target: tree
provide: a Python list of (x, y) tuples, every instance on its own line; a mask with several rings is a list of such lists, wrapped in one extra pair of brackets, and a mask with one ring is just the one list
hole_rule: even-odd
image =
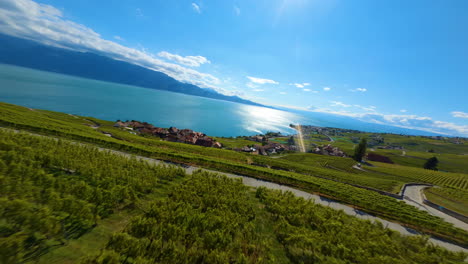
[(439, 161), (438, 160), (436, 157), (432, 157), (428, 159), (424, 165), (424, 169), (435, 170), (437, 170), (437, 166)]
[(354, 154), (353, 159), (357, 161), (357, 162), (361, 162), (363, 157), (365, 156), (366, 152), (367, 144), (367, 140), (366, 138), (362, 138), (360, 142), (356, 148)]

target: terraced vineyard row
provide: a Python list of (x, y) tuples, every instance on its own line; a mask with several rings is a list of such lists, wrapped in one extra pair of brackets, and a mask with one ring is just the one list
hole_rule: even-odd
[(98, 254), (87, 257), (83, 262), (87, 264), (102, 263), (105, 259), (109, 263), (237, 263), (376, 263), (389, 264), (398, 263), (404, 259), (404, 263), (455, 263), (464, 259), (466, 255), (462, 253), (454, 253), (428, 244), (424, 237), (406, 237), (387, 229), (381, 225), (371, 223), (296, 197), (292, 194), (260, 188), (256, 192), (257, 200), (239, 181), (210, 174), (197, 172), (185, 182), (174, 188), (167, 198), (155, 202), (144, 214), (134, 217), (123, 231), (115, 234), (110, 238), (105, 248)]
[(142, 197), (152, 193), (174, 179), (185, 176), (184, 170), (180, 168), (153, 166), (145, 162), (99, 151), (95, 147), (82, 146), (61, 141), (12, 132), (0, 131), (0, 263), (20, 263), (34, 259), (48, 251), (53, 247), (64, 245), (71, 239), (77, 238), (93, 229), (100, 219), (106, 218), (121, 208), (135, 206)]
[(410, 179), (416, 182), (421, 182), (428, 183), (440, 186), (455, 188), (466, 191), (468, 191), (468, 175), (460, 173), (450, 173), (437, 171), (427, 170), (390, 164), (378, 163), (378, 167), (369, 168), (369, 170), (391, 174), (403, 177), (407, 179)]
[[(64, 114), (47, 112), (48, 115), (55, 115), (59, 116), (55, 122), (53, 117), (44, 118), (44, 112), (38, 111), (32, 111), (27, 109), (5, 104), (4, 108), (16, 111), (15, 119), (11, 119), (8, 115), (1, 114), (0, 118), (9, 120), (2, 124), (7, 124), (11, 127), (25, 129), (43, 134), (58, 136), (95, 144), (99, 146), (123, 151), (154, 158), (200, 166), (226, 172), (243, 175), (297, 187), (310, 192), (317, 192), (331, 197), (339, 201), (357, 206), (363, 210), (388, 219), (392, 219), (405, 224), (421, 231), (437, 235), (464, 245), (468, 245), (468, 232), (454, 227), (437, 217), (432, 216), (425, 212), (417, 211), (411, 206), (393, 198), (381, 195), (377, 193), (338, 182), (303, 174), (266, 168), (250, 165), (245, 160), (252, 159), (252, 156), (225, 150), (201, 147), (184, 144), (167, 142), (131, 135), (121, 140), (105, 136), (93, 129), (82, 125), (83, 120)], [(336, 170), (317, 167), (317, 173), (331, 176), (339, 174), (343, 176), (350, 175)], [(78, 126), (84, 127), (75, 134), (73, 130), (67, 131), (65, 127), (68, 121), (71, 127)], [(275, 161), (270, 158), (272, 166), (279, 162), (284, 165), (288, 161)]]

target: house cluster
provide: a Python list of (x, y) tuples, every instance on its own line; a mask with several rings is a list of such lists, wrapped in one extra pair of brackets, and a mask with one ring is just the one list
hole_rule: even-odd
[(312, 149), (312, 153), (324, 155), (335, 156), (342, 157), (346, 157), (346, 154), (341, 150), (337, 147), (334, 147), (329, 144), (328, 145), (320, 146), (315, 147), (315, 149)]
[[(349, 133), (360, 133), (360, 131), (350, 129), (346, 129), (327, 127), (322, 127), (306, 125), (302, 125), (301, 128), (303, 134), (320, 134), (332, 136), (344, 136)], [(290, 127), (297, 130), (297, 126), (293, 124), (290, 124)]]
[(236, 151), (240, 151), (250, 153), (256, 155), (262, 155), (266, 156), (274, 154), (277, 154), (286, 151), (293, 151), (295, 150), (294, 146), (287, 146), (282, 144), (276, 143), (269, 143), (263, 146), (262, 145), (244, 146), (243, 148), (237, 149), (233, 149)]
[(156, 127), (146, 122), (132, 121), (123, 122), (119, 120), (113, 125), (116, 127), (129, 130), (136, 131), (142, 134), (146, 134), (156, 136), (164, 140), (183, 143), (203, 146), (208, 147), (222, 148), (222, 144), (218, 142), (204, 134), (200, 132), (196, 132), (192, 130), (188, 129), (180, 129), (173, 127), (168, 128), (164, 128)]

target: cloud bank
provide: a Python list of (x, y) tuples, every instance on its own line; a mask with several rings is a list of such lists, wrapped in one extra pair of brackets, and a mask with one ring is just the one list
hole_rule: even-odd
[(176, 54), (172, 54), (168, 52), (164, 51), (157, 53), (158, 56), (169, 60), (174, 61), (179, 64), (192, 67), (198, 67), (203, 64), (207, 63), (211, 63), (208, 59), (202, 56), (186, 56), (184, 57)]
[[(156, 71), (162, 72), (179, 81), (193, 84), (205, 88), (210, 88), (222, 92), (226, 92), (216, 86), (220, 83), (219, 79), (212, 75), (204, 73), (172, 63), (168, 63), (157, 58), (151, 53), (124, 46), (113, 41), (107, 40), (102, 37), (92, 29), (64, 18), (62, 12), (58, 9), (52, 6), (44, 4), (40, 4), (30, 0), (1, 0), (0, 5), (0, 32), (5, 34), (37, 41), (44, 44), (86, 52), (92, 52), (111, 57), (118, 60), (122, 60), (131, 63)], [(207, 59), (201, 56), (191, 56), (185, 57), (171, 54), (173, 59), (172, 60), (184, 65), (188, 65), (193, 67), (198, 66), (204, 63), (210, 63)]]
[[(405, 114), (383, 114), (378, 112), (376, 107), (374, 106), (349, 105), (338, 101), (331, 101), (331, 108), (322, 108), (311, 106), (307, 108), (308, 111), (326, 113), (351, 117), (366, 122), (412, 129), (426, 131), (439, 134), (454, 135), (468, 137), (468, 125), (461, 125), (443, 121), (433, 120), (431, 117)], [(349, 110), (342, 110), (338, 108), (345, 108)]]
[(290, 85), (296, 86), (298, 88), (303, 88), (310, 85), (310, 83), (291, 83)]
[(451, 112), (451, 113), (453, 117), (462, 118), (468, 118), (468, 113), (463, 112), (459, 111), (455, 111)]
[(258, 78), (256, 77), (247, 76), (247, 77), (250, 81), (251, 82), (257, 84), (262, 84), (260, 85), (267, 84), (278, 84), (280, 83), (273, 80), (269, 79)]

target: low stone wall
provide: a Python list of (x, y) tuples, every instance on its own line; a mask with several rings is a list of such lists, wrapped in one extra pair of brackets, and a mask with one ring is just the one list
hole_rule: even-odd
[(446, 214), (451, 216), (465, 223), (468, 223), (468, 217), (446, 208), (436, 204), (430, 201), (425, 199), (423, 202), (425, 204)]
[(416, 183), (406, 183), (408, 184), (404, 184), (403, 188), (401, 190), (398, 195), (402, 198), (399, 199), (403, 199), (403, 194), (405, 191), (408, 185), (409, 186), (420, 185), (424, 185), (429, 187), (433, 187), (434, 186), (430, 184)]

